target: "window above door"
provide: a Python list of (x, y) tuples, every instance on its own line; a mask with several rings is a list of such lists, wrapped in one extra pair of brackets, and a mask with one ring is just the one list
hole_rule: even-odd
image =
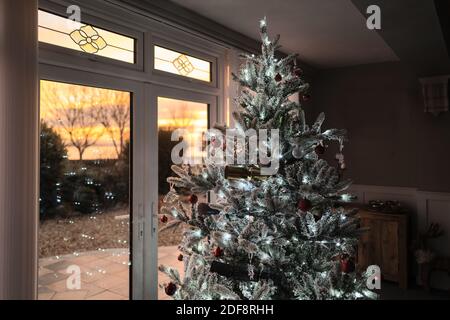
[(154, 69), (162, 71), (207, 82), (212, 82), (211, 67), (211, 62), (201, 59), (156, 45), (154, 45)]
[(127, 63), (134, 64), (136, 60), (136, 54), (135, 50), (136, 44), (136, 39), (114, 32), (103, 29), (96, 26), (70, 20), (69, 19), (43, 10), (39, 10), (38, 15), (39, 22), (38, 35), (39, 41), (45, 43), (87, 53), (122, 61)]

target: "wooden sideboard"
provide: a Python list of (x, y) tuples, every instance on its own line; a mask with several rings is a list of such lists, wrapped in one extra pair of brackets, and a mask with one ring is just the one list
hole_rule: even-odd
[(401, 288), (407, 289), (408, 273), (408, 239), (408, 214), (396, 214), (376, 212), (360, 209), (358, 215), (361, 220), (361, 227), (370, 229), (362, 235), (358, 245), (357, 258), (357, 266), (359, 271), (365, 271), (369, 265), (377, 265), (381, 268), (382, 279), (397, 282)]

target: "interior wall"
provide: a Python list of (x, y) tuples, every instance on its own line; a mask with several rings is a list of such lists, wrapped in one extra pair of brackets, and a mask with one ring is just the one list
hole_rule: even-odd
[[(327, 114), (324, 128), (344, 128), (348, 130), (349, 141), (346, 145), (344, 151), (347, 167), (345, 176), (352, 178), (356, 184), (420, 188), (420, 190), (450, 192), (450, 112), (434, 116), (424, 112), (421, 89), (417, 76), (399, 62), (384, 63), (321, 71), (315, 74), (312, 90), (313, 94), (312, 112), (308, 113), (316, 116), (321, 110)], [(327, 152), (327, 157), (334, 158), (337, 148), (333, 146)]]

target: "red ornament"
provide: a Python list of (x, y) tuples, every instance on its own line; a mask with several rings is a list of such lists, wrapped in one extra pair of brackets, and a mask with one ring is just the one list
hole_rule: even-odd
[(311, 207), (311, 201), (307, 199), (300, 199), (298, 203), (298, 207), (301, 211), (305, 212), (309, 210)]
[(346, 255), (345, 254), (342, 258), (341, 256), (340, 265), (341, 272), (346, 273), (351, 273), (355, 271), (355, 264), (354, 259)]
[(282, 78), (281, 74), (277, 73), (275, 77), (275, 81), (278, 82), (279, 82), (283, 79)]
[(304, 100), (305, 102), (311, 100), (311, 95), (309, 94), (305, 94), (301, 97), (303, 102)]
[(316, 146), (315, 150), (316, 154), (320, 155), (324, 154), (325, 150), (325, 147), (322, 145), (320, 144)]
[(221, 257), (223, 254), (223, 250), (219, 247), (217, 247), (214, 251), (213, 253), (215, 257)]
[(198, 197), (194, 194), (192, 194), (189, 198), (189, 202), (194, 205), (195, 204), (198, 202)]
[(211, 143), (214, 148), (219, 148), (221, 145), (221, 141), (220, 139), (216, 137), (212, 137), (211, 139)]
[(162, 215), (164, 216), (161, 216), (160, 221), (163, 223), (167, 223), (168, 219), (166, 215)]
[(182, 254), (179, 254), (178, 259), (177, 257), (178, 261), (183, 261), (183, 257), (184, 258)]
[(300, 68), (295, 68), (293, 71), (296, 76), (299, 77), (303, 74), (303, 70)]
[(169, 296), (173, 296), (175, 293), (177, 289), (176, 283), (175, 285), (173, 282), (171, 282), (165, 286), (165, 293)]

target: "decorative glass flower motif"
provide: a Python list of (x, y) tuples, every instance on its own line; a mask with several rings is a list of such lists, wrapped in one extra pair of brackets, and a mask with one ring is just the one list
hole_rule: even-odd
[(180, 74), (185, 76), (192, 72), (194, 69), (194, 67), (186, 55), (182, 54), (172, 61), (172, 63)]
[(79, 45), (82, 50), (89, 53), (96, 53), (100, 50), (104, 49), (107, 45), (106, 41), (104, 40), (92, 26), (86, 25), (70, 33), (71, 39), (78, 45)]

